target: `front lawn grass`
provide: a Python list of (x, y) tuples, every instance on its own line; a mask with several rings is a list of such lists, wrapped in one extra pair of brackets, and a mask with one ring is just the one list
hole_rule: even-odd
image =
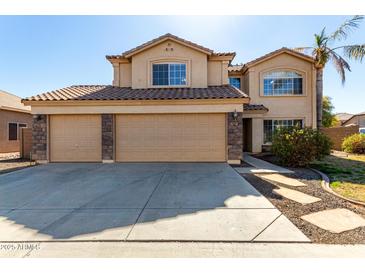
[(330, 185), (333, 190), (343, 196), (360, 201), (365, 202), (365, 155), (342, 154), (336, 153), (325, 157), (322, 161), (316, 161), (312, 163), (312, 167), (317, 169), (323, 172), (328, 175), (331, 181)]

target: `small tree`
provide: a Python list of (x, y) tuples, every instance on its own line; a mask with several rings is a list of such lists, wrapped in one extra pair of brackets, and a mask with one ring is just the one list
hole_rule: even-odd
[(332, 103), (332, 98), (328, 96), (324, 96), (323, 99), (322, 123), (323, 127), (330, 127), (334, 126), (338, 123), (338, 119), (337, 119), (335, 114), (333, 113), (334, 107)]
[(330, 154), (331, 142), (329, 138), (318, 130), (307, 128), (291, 127), (293, 128), (279, 128), (274, 134), (272, 145), (272, 152), (277, 156), (280, 163), (286, 166), (297, 167), (301, 167), (308, 166), (314, 159), (320, 159), (324, 156)]

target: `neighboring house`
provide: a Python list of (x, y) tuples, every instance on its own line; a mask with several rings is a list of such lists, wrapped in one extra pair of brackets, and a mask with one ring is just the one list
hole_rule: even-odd
[(336, 118), (337, 118), (339, 122), (339, 126), (343, 125), (342, 124), (353, 116), (353, 114), (347, 113), (336, 113)]
[(279, 50), (241, 66), (231, 66), (235, 53), (220, 53), (170, 34), (166, 34), (119, 55), (105, 56), (112, 65), (114, 77), (112, 86), (96, 85), (72, 86), (26, 98), (22, 101), (31, 107), (34, 115), (33, 134), (33, 157), (40, 162), (170, 162), (220, 162), (239, 163), (242, 158), (243, 149), (259, 153), (264, 145), (270, 143), (273, 130), (277, 127), (295, 125), (316, 127), (315, 98), (315, 71), (313, 58), (285, 48)]
[(342, 122), (342, 126), (358, 125), (361, 128), (365, 128), (365, 112), (363, 112), (356, 114), (352, 115), (346, 119), (346, 120)]
[(32, 117), (29, 106), (24, 106), (21, 102), (21, 98), (7, 92), (0, 90), (0, 153), (19, 152), (20, 150), (20, 128), (25, 127), (32, 127)]

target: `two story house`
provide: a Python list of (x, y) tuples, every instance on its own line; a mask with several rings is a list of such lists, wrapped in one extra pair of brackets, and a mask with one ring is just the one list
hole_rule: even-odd
[(23, 103), (32, 107), (33, 121), (33, 157), (40, 162), (217, 162), (240, 163), (243, 151), (259, 152), (270, 143), (275, 127), (297, 125), (315, 127), (315, 72), (313, 58), (285, 48), (276, 51), (241, 66), (231, 65), (236, 53), (232, 52), (220, 53), (170, 34), (166, 34), (118, 55), (105, 56), (113, 66), (113, 85), (86, 85), (72, 86), (26, 98)]

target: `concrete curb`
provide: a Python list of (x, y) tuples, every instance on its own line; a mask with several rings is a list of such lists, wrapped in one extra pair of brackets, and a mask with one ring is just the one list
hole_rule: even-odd
[(322, 189), (342, 199), (353, 203), (359, 205), (365, 206), (365, 202), (362, 202), (348, 198), (345, 197), (333, 191), (330, 186), (330, 180), (327, 175), (320, 171), (313, 168), (309, 168), (321, 176), (322, 179), (321, 184)]

